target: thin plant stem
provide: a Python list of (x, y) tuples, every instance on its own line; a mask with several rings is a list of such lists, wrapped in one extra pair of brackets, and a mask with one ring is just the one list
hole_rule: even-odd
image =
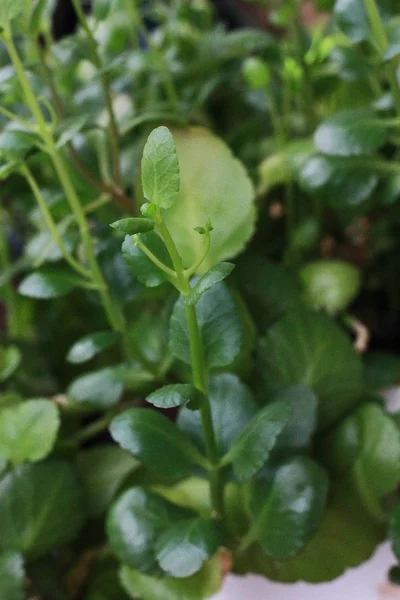
[(120, 185), (121, 176), (120, 169), (120, 147), (118, 125), (114, 109), (110, 83), (108, 75), (105, 69), (98, 51), (98, 44), (89, 25), (85, 14), (81, 5), (80, 0), (72, 0), (77, 17), (89, 40), (95, 65), (99, 71), (101, 85), (102, 87), (107, 109), (109, 116), (109, 129), (111, 141), (113, 157), (113, 177), (116, 183)]
[[(3, 296), (5, 301), (5, 305), (7, 313), (7, 328), (10, 338), (18, 338), (20, 333), (19, 328), (18, 309), (19, 303), (19, 299), (13, 287), (12, 280), (8, 280), (1, 286), (3, 289)], [(11, 264), (6, 233), (6, 225), (5, 212), (0, 203), (0, 266), (5, 271), (9, 269)]]

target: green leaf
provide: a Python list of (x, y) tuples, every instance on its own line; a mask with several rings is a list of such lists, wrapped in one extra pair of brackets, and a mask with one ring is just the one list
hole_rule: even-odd
[(7, 459), (16, 466), (25, 461), (35, 462), (44, 458), (51, 452), (56, 439), (60, 422), (57, 408), (51, 401), (37, 399), (3, 409), (0, 413), (0, 459)]
[(193, 407), (196, 406), (198, 407), (201, 402), (201, 394), (192, 384), (173, 384), (162, 387), (146, 397), (146, 401), (159, 408), (164, 408), (164, 409), (177, 407), (185, 404), (189, 404)]
[[(202, 295), (195, 308), (203, 344), (205, 362), (208, 369), (226, 367), (234, 362), (240, 351), (243, 332), (243, 326), (238, 309), (229, 291), (225, 285), (221, 283), (215, 285)], [(190, 365), (191, 363), (189, 336), (187, 325), (184, 299), (180, 297), (174, 307), (170, 322), (170, 347), (175, 357)]]
[(20, 164), (21, 163), (17, 161), (13, 161), (1, 166), (0, 167), (0, 181), (4, 181), (5, 180), (13, 173), (17, 171)]
[[(33, 133), (19, 129), (13, 129), (9, 128), (3, 130), (0, 134), (0, 157), (4, 163), (4, 161), (11, 162), (24, 160), (28, 153), (36, 146), (38, 139)], [(0, 26), (1, 24), (1, 7), (0, 9)]]
[(115, 345), (120, 338), (120, 333), (109, 331), (100, 331), (86, 336), (77, 341), (70, 349), (67, 356), (67, 361), (75, 364), (79, 364), (90, 360), (100, 353), (114, 345)]
[(278, 436), (286, 425), (290, 416), (290, 409), (287, 403), (280, 402), (269, 404), (256, 414), (234, 441), (230, 450), (223, 461), (228, 462), (232, 462), (234, 476), (241, 480), (250, 479), (253, 475), (259, 471), (268, 459), (269, 455), (275, 444)]
[(300, 384), (295, 386), (284, 389), (274, 396), (273, 401), (287, 404), (290, 412), (289, 418), (285, 426), (277, 438), (274, 450), (274, 453), (285, 454), (299, 452), (303, 452), (309, 448), (314, 433), (316, 429), (317, 421), (318, 400), (314, 393), (304, 385)]
[[(344, 421), (324, 439), (321, 445), (321, 450), (325, 456), (325, 461), (329, 469), (336, 473), (340, 467), (343, 472), (341, 481), (344, 481), (349, 489), (353, 488), (359, 496), (360, 501), (371, 516), (379, 520), (387, 518), (387, 512), (384, 505), (385, 496), (396, 491), (399, 479), (400, 449), (400, 432), (394, 420), (378, 405), (370, 403), (362, 406)], [(347, 446), (342, 443), (346, 434)], [(343, 470), (343, 461), (346, 457), (344, 466), (347, 470)]]
[(2, 525), (2, 534), (0, 538), (0, 548), (16, 550), (21, 552), (29, 558), (40, 556), (73, 540), (77, 535), (81, 527), (83, 519), (83, 509), (81, 505), (81, 497), (78, 479), (72, 467), (67, 462), (59, 461), (48, 461), (35, 464), (22, 466), (4, 476), (0, 481), (0, 521)]
[(61, 148), (73, 140), (73, 139), (86, 125), (90, 119), (90, 115), (83, 114), (76, 117), (66, 118), (68, 119), (63, 119), (56, 131), (56, 135), (59, 136), (56, 146), (59, 150)]
[(65, 273), (41, 271), (43, 272), (36, 272), (29, 275), (20, 283), (18, 290), (21, 295), (38, 299), (49, 299), (63, 296), (71, 292), (76, 286), (80, 284), (82, 280), (76, 276)]
[(236, 268), (235, 273), (239, 281), (241, 290), (260, 331), (265, 332), (266, 328), (288, 311), (297, 306), (301, 303), (301, 289), (296, 277), (291, 271), (260, 256), (250, 255), (240, 260)]
[(194, 229), (200, 224), (211, 220), (213, 227), (211, 234), (211, 248), (206, 258), (198, 269), (199, 274), (206, 272), (215, 265), (238, 254), (244, 247), (253, 234), (255, 222), (254, 189), (251, 182), (241, 162), (232, 156), (231, 151), (225, 143), (206, 129), (198, 127), (190, 127), (173, 131), (181, 170), (181, 192), (174, 206), (163, 216), (167, 227), (171, 231), (185, 267), (189, 267), (198, 262), (202, 255), (204, 246), (204, 239)]
[(12, 376), (18, 368), (21, 362), (21, 354), (17, 346), (9, 346), (7, 347), (0, 347), (0, 382), (4, 382)]
[(23, 11), (26, 4), (26, 0), (1, 0), (0, 7), (0, 26), (2, 27), (9, 23), (12, 20), (19, 16)]
[(113, 228), (126, 234), (131, 235), (148, 232), (154, 229), (154, 222), (147, 218), (126, 218), (113, 222), (110, 226)]
[[(217, 446), (220, 456), (227, 452), (233, 442), (257, 411), (258, 407), (248, 387), (243, 384), (236, 375), (224, 373), (216, 375), (210, 378), (209, 387), (209, 399)], [(183, 406), (179, 413), (178, 425), (193, 441), (202, 451), (205, 447), (200, 414)]]
[(400, 506), (398, 505), (394, 511), (390, 523), (390, 529), (389, 533), (392, 544), (392, 548), (395, 555), (398, 560), (400, 560)]
[(144, 463), (156, 471), (165, 475), (178, 478), (187, 475), (191, 467), (198, 459), (197, 451), (183, 433), (171, 421), (161, 414), (149, 409), (134, 408), (126, 411), (113, 420), (110, 427), (110, 431), (113, 438), (118, 444), (139, 458)]
[(335, 260), (320, 260), (308, 264), (300, 270), (300, 276), (305, 288), (306, 301), (315, 309), (324, 309), (331, 315), (343, 310), (353, 301), (360, 291), (361, 283), (361, 279), (359, 270), (351, 264), (343, 261)]
[(215, 554), (224, 541), (223, 531), (219, 523), (213, 519), (205, 519), (198, 518), (186, 520), (173, 524), (161, 534), (156, 543), (157, 555), (157, 560), (163, 571), (172, 576), (178, 578), (182, 578), (189, 577), (197, 572), (202, 568), (203, 564)]
[(123, 483), (127, 476), (135, 470), (139, 464), (131, 454), (121, 448), (111, 445), (107, 445), (83, 450), (77, 454), (77, 468), (83, 487), (85, 506), (86, 511), (89, 517), (97, 517), (104, 513)]
[[(153, 263), (137, 245), (131, 236), (127, 236), (122, 246), (122, 252), (131, 272), (138, 278), (140, 282), (149, 287), (155, 287), (169, 281), (168, 275)], [(167, 250), (161, 238), (154, 232), (150, 232), (146, 234), (139, 234), (139, 240), (167, 267), (172, 268), (172, 264)]]
[(396, 58), (400, 55), (400, 20), (398, 17), (392, 19), (389, 23), (387, 30), (388, 43), (388, 47), (384, 53), (383, 58), (384, 61), (390, 61)]
[(323, 123), (318, 128), (315, 134), (315, 143), (318, 150), (324, 154), (338, 156), (359, 156), (372, 154), (385, 143), (388, 133), (388, 128), (384, 120), (380, 119), (378, 115), (367, 109), (358, 109), (340, 112), (330, 117)]
[(9, 551), (0, 554), (0, 600), (25, 600), (25, 577), (23, 557), (17, 553)]
[(72, 405), (75, 405), (77, 408), (105, 410), (115, 405), (119, 400), (122, 394), (124, 387), (120, 368), (116, 367), (108, 367), (103, 369), (84, 374), (73, 381), (67, 391), (67, 395)]
[(127, 567), (123, 567), (121, 571), (121, 578), (123, 586), (133, 599), (137, 599), (138, 595), (144, 600), (204, 600), (216, 594), (222, 583), (222, 569), (220, 560), (217, 555), (215, 558), (205, 564), (201, 570), (194, 575), (185, 579), (167, 578), (160, 579), (148, 576)]
[(271, 327), (260, 343), (258, 360), (260, 375), (262, 379), (264, 393), (275, 393), (287, 387), (301, 383), (309, 387), (318, 396), (318, 418), (320, 427), (325, 427), (334, 422), (356, 405), (360, 399), (362, 386), (362, 363), (346, 334), (327, 316), (300, 307), (293, 310)]
[(142, 163), (142, 182), (144, 197), (149, 201), (164, 209), (168, 209), (172, 207), (178, 199), (180, 190), (180, 175), (179, 164), (173, 135), (171, 133), (168, 128), (164, 126), (160, 126), (151, 132), (148, 138), (143, 152)]
[(324, 202), (336, 211), (360, 207), (370, 196), (378, 184), (378, 175), (367, 165), (352, 166), (348, 164), (348, 160), (337, 159), (321, 156), (314, 156), (304, 164), (299, 174), (299, 183), (302, 189)]
[(364, 2), (359, 2), (359, 0), (336, 0), (334, 9), (335, 21), (338, 27), (355, 43), (361, 42), (369, 37), (369, 26), (368, 17), (365, 9)]
[(344, 486), (335, 485), (330, 491), (327, 508), (318, 530), (301, 553), (294, 559), (279, 561), (271, 559), (256, 545), (252, 545), (236, 564), (236, 572), (245, 574), (249, 571), (261, 574), (269, 579), (288, 583), (292, 583), (300, 580), (315, 583), (329, 581), (338, 577), (347, 569), (355, 567), (370, 558), (376, 547), (384, 538), (386, 534), (386, 528), (378, 524), (365, 512), (358, 499), (353, 498), (350, 491)]
[(364, 359), (365, 371), (365, 379), (367, 388), (378, 391), (391, 386), (397, 385), (400, 381), (400, 358), (396, 355), (378, 352), (371, 352), (366, 355)]
[(272, 188), (278, 185), (286, 182), (290, 182), (301, 167), (310, 157), (316, 151), (312, 140), (306, 139), (287, 143), (283, 149), (278, 153), (269, 156), (260, 163), (258, 170), (260, 182), (258, 190), (258, 194), (265, 194)]
[(286, 560), (298, 554), (312, 538), (317, 530), (323, 515), (328, 489), (328, 480), (326, 474), (316, 463), (305, 457), (299, 457), (291, 460), (282, 465), (273, 476), (266, 480), (260, 479), (254, 482), (253, 486), (251, 507), (252, 517), (251, 531), (258, 540), (263, 549), (268, 555), (277, 560)]
[(110, 544), (117, 557), (125, 564), (147, 573), (159, 572), (156, 559), (156, 551), (155, 547), (158, 537), (178, 518), (185, 516), (185, 512), (157, 495), (141, 488), (132, 488), (124, 493), (114, 504), (109, 513), (107, 520), (107, 533)]
[(188, 296), (185, 299), (185, 303), (190, 306), (196, 304), (204, 293), (217, 283), (223, 281), (233, 270), (235, 266), (231, 263), (221, 263), (214, 266), (196, 282)]

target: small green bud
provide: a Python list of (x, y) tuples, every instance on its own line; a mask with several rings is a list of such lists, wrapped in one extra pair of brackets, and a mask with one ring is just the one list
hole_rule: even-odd
[(159, 208), (156, 204), (152, 203), (145, 203), (141, 206), (140, 210), (142, 214), (143, 215), (149, 218), (154, 220), (156, 223), (159, 222)]
[(292, 82), (296, 83), (302, 80), (303, 76), (303, 72), (302, 68), (294, 58), (290, 57), (286, 57), (284, 61), (283, 71), (285, 79)]
[(270, 70), (266, 63), (261, 59), (257, 57), (248, 57), (244, 62), (242, 67), (242, 71), (245, 79), (251, 88), (255, 89), (259, 89), (266, 88), (270, 82), (271, 78)]

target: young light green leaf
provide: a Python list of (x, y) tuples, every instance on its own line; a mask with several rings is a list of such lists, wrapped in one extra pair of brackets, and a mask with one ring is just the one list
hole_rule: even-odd
[(100, 353), (114, 345), (120, 339), (120, 335), (118, 332), (106, 331), (100, 331), (86, 336), (77, 341), (70, 349), (67, 356), (67, 361), (76, 364), (82, 363), (90, 360)]
[(317, 130), (315, 134), (315, 143), (318, 150), (323, 153), (328, 155), (343, 156), (355, 156), (368, 155), (374, 153), (386, 140), (388, 133), (388, 128), (384, 120), (380, 118), (377, 114), (367, 109), (357, 109), (340, 112), (328, 118)]
[(143, 152), (142, 163), (142, 182), (144, 197), (149, 201), (164, 209), (168, 209), (172, 207), (178, 199), (180, 190), (180, 177), (179, 164), (173, 135), (166, 126), (161, 126), (152, 131), (148, 138)]
[(218, 592), (222, 583), (223, 571), (220, 558), (216, 556), (206, 563), (201, 570), (191, 577), (180, 579), (169, 577), (163, 578), (155, 577), (151, 577), (129, 567), (123, 566), (121, 572), (121, 578), (123, 586), (132, 599), (136, 600), (139, 594), (142, 600), (204, 600), (211, 597)]
[(233, 443), (230, 450), (224, 459), (224, 462), (232, 462), (234, 475), (241, 480), (249, 479), (262, 468), (275, 444), (278, 437), (287, 423), (290, 416), (290, 408), (287, 403), (281, 402), (277, 402), (269, 404), (256, 414), (239, 435)]
[(0, 26), (3, 27), (9, 23), (12, 20), (18, 17), (23, 11), (26, 4), (26, 0), (1, 0), (0, 5)]
[(116, 556), (125, 564), (138, 569), (145, 573), (159, 572), (155, 554), (155, 545), (158, 538), (176, 519), (186, 516), (185, 511), (173, 505), (161, 497), (149, 491), (137, 487), (128, 490), (116, 501), (109, 513), (106, 525), (109, 542)]
[(293, 309), (271, 327), (260, 343), (258, 362), (265, 393), (275, 393), (290, 386), (302, 383), (314, 391), (318, 399), (318, 419), (320, 428), (333, 423), (358, 403), (361, 395), (363, 370), (361, 361), (346, 334), (330, 319), (326, 316), (304, 308), (300, 306)]
[[(227, 288), (222, 282), (214, 286), (202, 295), (195, 308), (202, 338), (206, 365), (210, 369), (215, 368), (226, 367), (232, 363), (239, 354), (241, 346), (243, 333), (243, 326), (238, 308)], [(191, 355), (184, 300), (181, 296), (175, 304), (170, 322), (170, 346), (173, 353), (176, 357), (186, 363), (191, 365)]]
[(29, 558), (34, 558), (42, 555), (73, 540), (80, 530), (83, 519), (83, 510), (79, 482), (75, 472), (69, 463), (62, 461), (46, 461), (40, 463), (22, 466), (4, 476), (0, 481), (0, 521), (2, 525), (2, 534), (0, 538), (0, 548), (7, 549), (12, 548), (21, 552)]
[(109, 225), (113, 228), (128, 235), (132, 235), (140, 233), (145, 233), (151, 231), (154, 227), (154, 222), (147, 218), (126, 218), (114, 222)]
[(0, 554), (0, 600), (25, 600), (25, 576), (23, 556), (17, 552), (7, 551)]
[(66, 273), (41, 271), (43, 272), (36, 272), (29, 275), (20, 283), (18, 290), (21, 295), (32, 298), (39, 299), (48, 299), (60, 297), (69, 293), (77, 286), (81, 284), (81, 279), (75, 276)]
[(156, 543), (156, 554), (159, 565), (168, 575), (178, 578), (184, 578), (189, 577), (200, 570), (205, 562), (213, 556), (224, 541), (223, 530), (219, 523), (213, 519), (203, 519), (198, 518), (181, 521), (173, 524), (161, 534)]
[(35, 462), (44, 458), (51, 452), (56, 438), (60, 422), (57, 408), (53, 403), (47, 400), (38, 399), (25, 402), (0, 411), (0, 459), (6, 459), (16, 466), (26, 461)]
[(195, 231), (196, 227), (210, 219), (213, 227), (211, 234), (211, 245), (209, 253), (198, 269), (199, 274), (204, 273), (220, 262), (236, 256), (244, 247), (253, 233), (255, 222), (254, 188), (242, 163), (233, 156), (228, 146), (219, 138), (213, 135), (209, 130), (199, 127), (175, 129), (174, 134), (181, 170), (181, 191), (175, 205), (162, 216), (168, 228), (172, 233), (185, 267), (189, 267), (199, 261), (204, 250), (204, 238)]
[(298, 457), (288, 461), (277, 470), (276, 474), (267, 479), (259, 479), (253, 483), (251, 508), (252, 518), (251, 532), (261, 545), (264, 551), (275, 560), (286, 560), (298, 554), (313, 536), (317, 530), (323, 515), (328, 491), (328, 479), (323, 469), (311, 460), (305, 457)]
[[(224, 373), (211, 376), (209, 386), (209, 400), (211, 407), (212, 417), (218, 451), (220, 456), (227, 452), (234, 441), (260, 408), (254, 399), (249, 388), (242, 383), (238, 377), (232, 374)], [(183, 406), (178, 415), (178, 425), (185, 433), (201, 450), (205, 451), (203, 432), (199, 411), (193, 411)]]
[(224, 280), (233, 270), (235, 266), (231, 263), (221, 263), (214, 266), (197, 281), (189, 294), (185, 299), (185, 304), (190, 305), (188, 306), (194, 305), (199, 301), (202, 295), (214, 285)]
[(170, 384), (159, 389), (147, 396), (146, 401), (159, 408), (164, 408), (164, 409), (177, 407), (186, 404), (190, 404), (192, 408), (197, 407), (201, 404), (201, 394), (192, 384)]
[[(138, 278), (140, 282), (149, 287), (156, 287), (170, 280), (168, 274), (150, 260), (139, 246), (135, 242), (132, 236), (127, 236), (124, 241), (122, 247), (122, 252), (131, 272)], [(160, 261), (169, 268), (173, 267), (167, 250), (161, 238), (154, 232), (150, 232), (145, 234), (139, 234), (138, 238), (155, 256)]]
[(348, 262), (336, 260), (319, 260), (308, 264), (300, 270), (300, 276), (305, 288), (306, 299), (311, 306), (317, 310), (324, 309), (331, 315), (343, 310), (351, 303), (358, 294), (361, 286), (361, 279), (359, 270), (354, 266)]
[(112, 420), (110, 428), (111, 437), (121, 446), (137, 457), (144, 463), (159, 473), (178, 478), (187, 475), (191, 466), (198, 461), (199, 457), (198, 453), (186, 436), (165, 416), (150, 409), (135, 408), (126, 411)]
[(85, 410), (105, 410), (115, 405), (119, 400), (122, 394), (124, 387), (120, 368), (116, 367), (106, 367), (106, 368), (88, 373), (81, 376), (74, 380), (68, 388), (67, 395), (72, 405)]
[(137, 460), (128, 452), (116, 446), (110, 444), (82, 450), (77, 456), (77, 467), (78, 473), (82, 482), (85, 502), (85, 506), (88, 516), (92, 517), (97, 517), (103, 514), (106, 510), (128, 475), (138, 468), (139, 464)]
[(4, 382), (12, 376), (18, 368), (21, 362), (22, 357), (20, 351), (17, 346), (12, 345), (7, 347), (0, 347), (0, 382)]

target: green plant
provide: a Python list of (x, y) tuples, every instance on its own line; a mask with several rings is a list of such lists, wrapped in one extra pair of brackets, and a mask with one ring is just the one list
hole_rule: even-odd
[[(0, 225), (0, 294), (5, 316), (0, 348), (0, 598), (81, 599), (201, 600), (215, 593), (227, 572), (256, 572), (279, 581), (327, 581), (367, 559), (386, 534), (389, 521), (397, 553), (397, 490), (400, 447), (399, 419), (386, 413), (379, 391), (400, 379), (399, 359), (386, 351), (360, 355), (349, 335), (371, 311), (367, 296), (372, 286), (397, 301), (390, 274), (396, 262), (397, 174), (396, 44), (384, 43), (382, 27), (390, 40), (398, 20), (383, 12), (383, 26), (372, 3), (336, 3), (332, 25), (309, 31), (302, 24), (297, 2), (285, 2), (273, 18), (286, 30), (282, 41), (261, 30), (226, 32), (214, 21), (210, 3), (94, 1), (91, 17), (73, 0), (81, 24), (76, 34), (56, 43), (51, 38), (51, 1), (2, 0), (0, 11), (2, 69), (0, 154), (1, 200)], [(349, 259), (349, 252), (325, 252), (323, 242), (333, 234), (344, 243), (349, 225), (361, 217), (371, 219), (375, 233), (368, 242), (372, 263)], [(359, 99), (352, 94), (362, 80), (369, 91)], [(286, 218), (270, 218), (273, 200)], [(388, 272), (376, 278), (381, 260), (388, 262)], [(377, 60), (387, 65), (377, 75)], [(346, 106), (351, 112), (332, 114)]]

